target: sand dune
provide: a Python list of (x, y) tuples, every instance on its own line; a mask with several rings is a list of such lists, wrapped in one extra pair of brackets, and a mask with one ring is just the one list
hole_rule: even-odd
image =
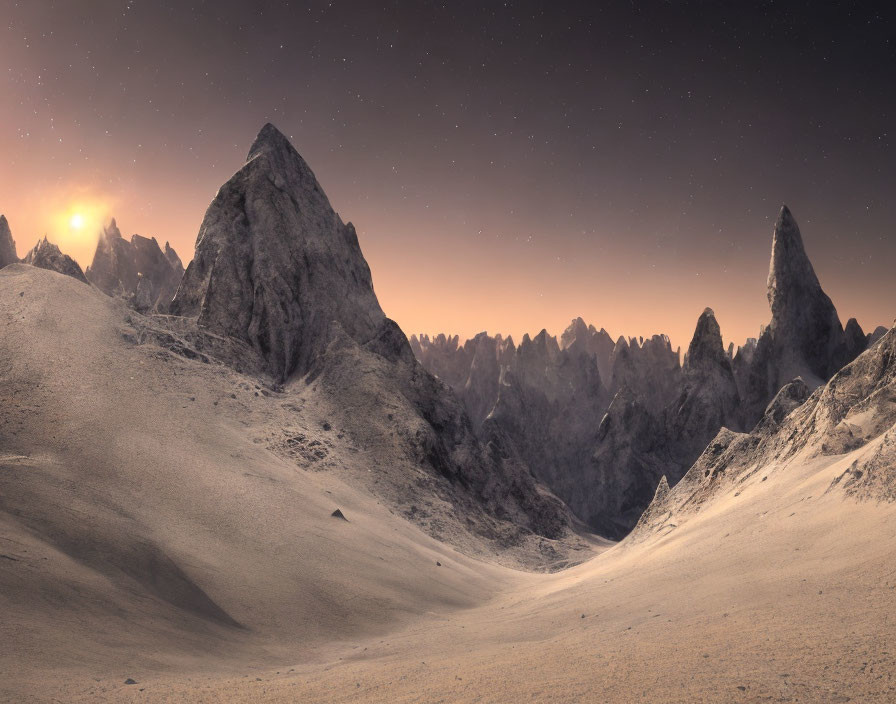
[(824, 490), (851, 459), (848, 455), (831, 461), (793, 465), (772, 480), (758, 478), (735, 497), (733, 493), (678, 528), (633, 545), (623, 542), (585, 564), (554, 575), (496, 573), (481, 565), (492, 592), (470, 590), (469, 609), (439, 608), (378, 635), (333, 642), (309, 665), (305, 653), (249, 663), (231, 671), (138, 675), (143, 692), (105, 680), (90, 687), (83, 701), (260, 701), (486, 701), (671, 701), (892, 701), (896, 685), (890, 641), (896, 574), (891, 566), (896, 515), (890, 506), (854, 502)]

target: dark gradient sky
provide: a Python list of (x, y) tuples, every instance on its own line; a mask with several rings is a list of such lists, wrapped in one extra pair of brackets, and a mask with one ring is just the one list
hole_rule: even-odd
[[(123, 231), (167, 239), (188, 260), (203, 213), (217, 189), (241, 164), (257, 129), (271, 120), (293, 139), (345, 221), (355, 222), (383, 308), (409, 333), (559, 331), (577, 314), (617, 335), (667, 334), (684, 347), (704, 306), (714, 307), (727, 340), (741, 341), (769, 319), (765, 289), (773, 222), (782, 201), (793, 209), (823, 285), (845, 320), (855, 315), (866, 329), (893, 321), (896, 310), (896, 23), (889, 3), (665, 2), (548, 3), (520, 2), (193, 2), (0, 0), (0, 155), (0, 208), (9, 218), (21, 255), (44, 232), (87, 265), (101, 219), (115, 214)], [(84, 213), (88, 226), (79, 232), (68, 225), (73, 212)]]

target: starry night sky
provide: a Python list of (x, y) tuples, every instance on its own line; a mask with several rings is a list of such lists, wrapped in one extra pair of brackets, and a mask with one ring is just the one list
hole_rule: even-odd
[[(343, 220), (355, 222), (383, 309), (408, 332), (509, 333), (560, 331), (578, 314), (615, 336), (666, 333), (684, 347), (704, 306), (714, 307), (726, 339), (741, 342), (769, 318), (765, 289), (773, 222), (783, 201), (793, 210), (822, 283), (844, 321), (854, 315), (868, 331), (896, 316), (896, 14), (889, 3), (753, 2), (305, 2), (0, 1), (0, 211), (8, 216), (21, 257), (43, 233), (87, 266), (101, 220), (114, 214), (126, 237), (135, 232), (170, 242), (188, 261), (205, 208), (217, 189), (242, 163), (255, 134), (267, 120), (276, 123), (308, 161)], [(89, 226), (78, 232), (68, 225), (73, 213), (83, 213)]]

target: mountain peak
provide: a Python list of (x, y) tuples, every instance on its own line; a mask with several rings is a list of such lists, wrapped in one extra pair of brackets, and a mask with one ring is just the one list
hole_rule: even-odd
[(685, 369), (690, 370), (708, 365), (717, 365), (723, 367), (728, 367), (728, 357), (725, 352), (720, 327), (711, 308), (706, 308), (699, 318), (685, 360)]
[(306, 373), (338, 331), (364, 345), (377, 335), (386, 319), (374, 294), (369, 268), (363, 257), (354, 228), (341, 222), (307, 164), (280, 131), (269, 123), (262, 128), (251, 147), (248, 160), (220, 190), (206, 212), (197, 240), (195, 255), (187, 269), (171, 307), (174, 314), (197, 317), (199, 324), (215, 333), (243, 340), (253, 346), (265, 360), (268, 372), (282, 381), (295, 371)]
[(787, 306), (790, 302), (801, 303), (798, 299), (823, 293), (813, 267), (806, 253), (798, 224), (787, 206), (783, 204), (775, 225), (768, 282), (768, 299), (774, 316), (777, 310)]
[(16, 251), (15, 245), (8, 222), (5, 216), (0, 213), (0, 268), (19, 261)]
[[(849, 345), (835, 307), (821, 286), (804, 247), (801, 231), (788, 207), (783, 205), (775, 223), (768, 281), (768, 299), (771, 310), (771, 322), (763, 327), (752, 355), (738, 353), (737, 365), (741, 372), (741, 387), (748, 426), (761, 418), (768, 403), (784, 385), (799, 376), (811, 390), (829, 379), (861, 350), (862, 346), (858, 338), (858, 330), (852, 330), (854, 337), (853, 344)], [(750, 370), (744, 373), (744, 362)]]
[(820, 380), (826, 380), (848, 360), (844, 332), (834, 305), (822, 289), (805, 249), (799, 227), (787, 206), (782, 207), (775, 226), (768, 283), (768, 298), (772, 314), (772, 319), (768, 331), (775, 340), (782, 362), (791, 367), (783, 378), (776, 380), (775, 388), (796, 376), (810, 374)]
[(290, 152), (295, 152), (294, 148), (287, 137), (271, 123), (266, 123), (259, 132), (250, 149), (247, 158), (247, 162), (260, 153), (267, 150)]
[(105, 226), (101, 232), (101, 238), (108, 242), (119, 239), (123, 239), (120, 230), (117, 225), (116, 219), (113, 216), (107, 226)]

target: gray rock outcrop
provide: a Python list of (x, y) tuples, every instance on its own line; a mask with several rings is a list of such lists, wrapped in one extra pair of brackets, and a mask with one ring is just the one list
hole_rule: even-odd
[(501, 368), (497, 399), (491, 412), (481, 426), (480, 433), (485, 439), (496, 442), (510, 451), (580, 516), (585, 512), (582, 488), (589, 480), (583, 474), (587, 469), (587, 458), (596, 441), (598, 429), (595, 419), (602, 415), (608, 403), (609, 395), (602, 383), (595, 358), (582, 349), (560, 349), (557, 339), (542, 331), (533, 338), (525, 336), (511, 358)]
[(62, 253), (57, 245), (50, 243), (45, 235), (26, 256), (23, 260), (24, 263), (40, 268), (51, 270), (75, 278), (85, 283), (89, 283), (79, 265), (70, 257)]
[(754, 431), (766, 432), (776, 429), (793, 410), (804, 403), (809, 397), (811, 392), (809, 388), (801, 378), (798, 377), (781, 388), (766, 408), (762, 418), (755, 428)]
[(584, 352), (594, 357), (603, 383), (609, 388), (612, 384), (612, 356), (615, 344), (608, 332), (602, 328), (598, 331), (593, 325), (587, 325), (582, 318), (578, 316), (562, 334), (560, 340), (561, 349)]
[(178, 282), (179, 282), (185, 271), (181, 260), (174, 249), (170, 246), (169, 242), (166, 241), (164, 249), (164, 255), (175, 272)]
[(114, 217), (100, 234), (93, 260), (85, 273), (91, 283), (109, 295), (126, 295), (134, 292), (137, 285), (137, 269), (132, 246), (122, 237)]
[(15, 245), (7, 219), (4, 215), (0, 215), (0, 269), (10, 264), (19, 262)]
[[(824, 380), (840, 369), (846, 361), (847, 353), (844, 332), (834, 305), (822, 289), (804, 247), (799, 227), (786, 205), (782, 208), (775, 226), (768, 284), (768, 296), (772, 317), (765, 336), (774, 352), (778, 355), (775, 382), (793, 378), (796, 374), (787, 374), (787, 364), (795, 365), (797, 372), (806, 369), (818, 379)], [(775, 391), (784, 383), (774, 383)]]

